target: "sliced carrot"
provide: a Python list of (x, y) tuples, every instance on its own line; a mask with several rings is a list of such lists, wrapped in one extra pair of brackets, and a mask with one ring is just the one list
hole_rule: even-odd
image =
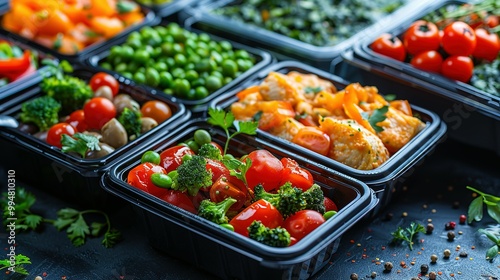
[(316, 95), (315, 100), (314, 99), (315, 104), (319, 105), (324, 108), (331, 112), (332, 112), (338, 109), (341, 109), (344, 101), (344, 92), (339, 92), (334, 94), (326, 91), (321, 91)]
[(42, 12), (37, 15), (37, 19), (38, 33), (44, 35), (50, 36), (60, 33), (64, 34), (70, 31), (73, 27), (72, 23), (66, 14), (65, 14), (60, 10), (57, 9), (50, 12)]
[(255, 86), (251, 86), (237, 93), (236, 96), (240, 101), (246, 98), (249, 94), (258, 93), (260, 88), (260, 86), (258, 85), (253, 85)]
[(22, 4), (17, 3), (13, 3), (10, 11), (3, 16), (2, 22), (2, 26), (6, 29), (12, 32), (17, 33), (21, 31), (27, 24), (33, 25), (31, 20), (34, 13), (34, 10)]
[(140, 12), (132, 12), (128, 13), (118, 14), (118, 18), (123, 22), (125, 26), (129, 26), (140, 23), (141, 22), (144, 20), (144, 14), (143, 14)]
[(90, 25), (93, 30), (97, 33), (100, 34), (106, 38), (110, 38), (116, 35), (121, 32), (124, 28), (124, 26), (122, 22), (117, 18), (99, 17), (94, 17), (90, 19)]
[(354, 120), (364, 127), (370, 131), (375, 134), (374, 130), (370, 124), (361, 114), (362, 111), (357, 104), (359, 103), (358, 94), (358, 88), (359, 87), (355, 86), (360, 84), (349, 84), (345, 89), (344, 102), (343, 106), (345, 112), (348, 117)]
[(116, 15), (117, 14), (116, 7), (116, 1), (112, 0), (91, 0), (90, 6), (88, 10), (88, 12), (92, 15), (96, 17), (111, 17)]

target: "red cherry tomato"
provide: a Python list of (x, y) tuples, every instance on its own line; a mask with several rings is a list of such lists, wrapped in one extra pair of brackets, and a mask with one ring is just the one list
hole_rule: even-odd
[(172, 116), (172, 111), (168, 104), (165, 103), (161, 101), (155, 100), (151, 100), (153, 101), (148, 101), (142, 105), (141, 110), (142, 116), (145, 117), (149, 117), (153, 119), (159, 124), (166, 120)]
[(256, 220), (261, 221), (264, 226), (271, 228), (275, 228), (282, 225), (283, 221), (283, 218), (279, 211), (271, 204), (265, 200), (260, 199), (244, 209), (234, 217), (228, 222), (234, 227), (234, 231), (238, 233), (248, 237), (248, 228), (252, 222)]
[(172, 190), (166, 189), (166, 193), (164, 195), (160, 196), (160, 199), (171, 204), (176, 206), (180, 208), (195, 214), (197, 213), (197, 211), (193, 203), (191, 198), (185, 193), (176, 190)]
[(418, 20), (411, 25), (404, 34), (403, 39), (403, 43), (408, 53), (412, 55), (415, 55), (424, 51), (437, 50), (440, 46), (440, 40), (439, 29), (434, 23), (422, 20)]
[(411, 65), (418, 69), (430, 72), (434, 72), (439, 73), (441, 69), (441, 66), (443, 62), (443, 58), (442, 57), (437, 51), (431, 50), (429, 51), (424, 51), (414, 56), (411, 60)]
[(87, 130), (88, 126), (86, 122), (85, 121), (85, 116), (84, 111), (83, 109), (79, 109), (70, 114), (68, 119), (67, 122), (68, 123), (70, 124), (78, 130), (78, 132), (83, 132)]
[(497, 27), (500, 23), (500, 17), (497, 15), (490, 15), (485, 18), (485, 23), (489, 28), (493, 28)]
[(445, 27), (442, 39), (442, 46), (446, 53), (452, 56), (456, 55), (463, 56), (468, 56), (472, 54), (476, 46), (476, 36), (474, 31), (467, 23), (459, 21), (455, 21)]
[(107, 73), (103, 72), (98, 72), (92, 76), (89, 82), (90, 87), (91, 87), (94, 92), (97, 91), (98, 88), (102, 86), (107, 86), (111, 89), (113, 96), (117, 95), (117, 94), (119, 90), (119, 82), (111, 75)]
[(211, 141), (210, 144), (211, 144), (219, 149), (222, 155), (224, 152), (222, 146), (217, 143), (213, 141)]
[(307, 170), (299, 166), (295, 160), (288, 158), (283, 157), (281, 161), (284, 166), (282, 176), (282, 180), (280, 186), (290, 181), (293, 186), (301, 189), (304, 191), (308, 190), (313, 184), (314, 180), (311, 173)]
[(165, 150), (160, 153), (160, 164), (166, 171), (168, 173), (171, 171), (175, 170), (179, 167), (182, 162), (182, 157), (187, 154), (192, 155), (196, 153), (188, 147), (181, 145), (177, 145), (179, 146), (174, 146), (169, 148)]
[(209, 193), (211, 201), (216, 202), (220, 202), (227, 198), (227, 197), (231, 197), (237, 200), (230, 208), (230, 210), (234, 210), (236, 211), (242, 208), (246, 201), (246, 194), (242, 191), (236, 186), (229, 181), (227, 177), (223, 176), (217, 179), (215, 183), (211, 187)]
[(73, 126), (67, 123), (59, 123), (54, 125), (48, 130), (47, 135), (46, 142), (50, 145), (60, 148), (62, 147), (61, 143), (62, 135), (65, 134), (71, 136), (73, 136), (77, 131)]
[(500, 39), (496, 33), (490, 33), (485, 29), (479, 28), (475, 30), (477, 44), (472, 54), (475, 58), (484, 59), (491, 62), (497, 58), (499, 54), (500, 50)]
[(312, 210), (301, 210), (286, 219), (283, 223), (282, 227), (286, 229), (290, 234), (291, 236), (295, 238), (299, 241), (318, 227), (325, 222), (325, 220), (322, 214), (316, 211)]
[(473, 62), (471, 58), (467, 56), (451, 56), (446, 58), (443, 63), (441, 69), (441, 73), (446, 77), (463, 82), (468, 82), (473, 74), (473, 66), (474, 68)]
[(317, 127), (307, 126), (300, 129), (297, 133), (292, 139), (291, 142), (292, 142), (306, 148), (322, 155), (328, 155), (330, 148), (331, 141), (329, 136), (322, 131)]
[(388, 33), (384, 33), (377, 38), (370, 46), (371, 49), (376, 52), (385, 56), (390, 57), (399, 61), (404, 61), (406, 57), (406, 50), (402, 42), (399, 38)]
[(338, 208), (334, 201), (329, 198), (325, 196), (324, 198), (325, 212), (332, 211), (338, 211)]
[(100, 130), (104, 124), (105, 124), (116, 116), (116, 109), (113, 102), (106, 98), (102, 97), (95, 97), (86, 102), (83, 109), (84, 111), (85, 121), (89, 128), (97, 129)]
[(252, 161), (251, 167), (247, 170), (246, 175), (246, 179), (249, 187), (252, 191), (258, 183), (262, 184), (266, 191), (270, 191), (279, 187), (280, 185), (283, 166), (280, 160), (273, 155), (267, 150), (255, 150), (248, 154), (248, 158)]
[(151, 180), (151, 175), (155, 173), (160, 173), (167, 174), (164, 168), (158, 165), (154, 164), (150, 162), (145, 162), (135, 167), (129, 171), (127, 178), (127, 182), (134, 187), (151, 194), (157, 197), (161, 197), (168, 193), (168, 189), (158, 187), (153, 184)]
[(210, 159), (206, 158), (207, 163), (206, 164), (206, 169), (212, 172), (212, 183), (215, 183), (221, 176), (228, 177), (230, 174), (229, 169), (220, 161)]

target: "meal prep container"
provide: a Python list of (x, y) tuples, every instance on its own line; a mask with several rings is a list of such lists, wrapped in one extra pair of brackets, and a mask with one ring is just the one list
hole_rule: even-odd
[[(64, 54), (40, 44), (20, 35), (9, 31), (5, 29), (0, 24), (0, 34), (7, 37), (11, 40), (32, 46), (37, 49), (42, 51), (45, 53), (50, 54), (61, 60), (67, 60), (71, 62), (81, 62), (88, 56), (90, 52), (112, 43), (119, 38), (128, 34), (146, 25), (151, 24), (158, 18), (152, 9), (141, 5), (141, 10), (144, 15), (143, 21), (135, 25), (128, 27), (118, 34), (111, 38), (90, 45), (75, 54)], [(7, 4), (4, 6), (0, 5), (0, 15), (4, 15), (11, 7)]]
[[(387, 161), (380, 166), (372, 170), (359, 170), (336, 161), (328, 157), (316, 153), (284, 139), (280, 138), (262, 130), (258, 129), (258, 137), (284, 147), (292, 152), (303, 156), (313, 161), (320, 166), (332, 169), (362, 181), (374, 190), (380, 202), (371, 214), (375, 215), (390, 202), (394, 192), (401, 187), (403, 182), (426, 157), (433, 152), (438, 143), (444, 140), (447, 128), (438, 115), (426, 109), (413, 105), (411, 99), (409, 99), (414, 114), (418, 114), (423, 122), (426, 123), (426, 127), (421, 131), (401, 149), (390, 157)], [(251, 77), (228, 93), (218, 98), (211, 103), (211, 107), (216, 107), (229, 110), (231, 104), (237, 101), (236, 93), (250, 86), (260, 84), (265, 77), (271, 72), (279, 72), (285, 74), (292, 71), (314, 74), (321, 78), (332, 82), (340, 90), (350, 83), (342, 78), (299, 62), (291, 61), (284, 61), (268, 67)], [(371, 84), (361, 84), (365, 86), (374, 86), (379, 87), (379, 83), (375, 82)], [(393, 94), (397, 94), (406, 88), (401, 88)], [(381, 94), (386, 93), (379, 90)]]
[[(211, 12), (216, 8), (241, 5), (241, 1), (237, 0), (219, 0), (217, 1), (206, 1), (207, 3), (201, 4), (195, 9), (186, 8), (180, 13), (184, 20), (185, 26), (198, 29), (252, 46), (258, 46), (269, 51), (280, 60), (288, 60), (292, 59), (301, 61), (323, 70), (328, 70), (330, 66), (331, 61), (338, 58), (341, 52), (351, 47), (357, 41), (387, 25), (397, 24), (396, 19), (400, 19), (408, 10), (414, 9), (426, 4), (429, 0), (419, 1), (403, 1), (403, 5), (390, 14), (380, 11), (380, 18), (360, 29), (361, 30), (349, 38), (334, 45), (328, 46), (318, 46), (298, 40), (292, 38), (260, 27), (255, 26), (247, 22), (242, 22), (217, 15)], [(356, 25), (356, 23), (344, 23), (348, 25)], [(324, 1), (330, 5), (332, 1)]]
[[(211, 39), (219, 42), (223, 40), (230, 42), (234, 50), (244, 50), (246, 51), (255, 58), (255, 62), (254, 66), (214, 92), (202, 99), (198, 100), (191, 100), (183, 98), (176, 98), (192, 112), (196, 114), (207, 110), (209, 102), (213, 100), (217, 96), (225, 92), (239, 83), (249, 76), (265, 67), (273, 61), (272, 57), (268, 52), (225, 39), (207, 33)], [(107, 47), (93, 53), (86, 61), (86, 63), (101, 71), (111, 72), (117, 75), (120, 75), (120, 73), (104, 69), (101, 64), (110, 54), (110, 49), (112, 45), (108, 45)], [(122, 36), (119, 40), (115, 41), (113, 45), (120, 45), (126, 42), (128, 36)], [(164, 18), (161, 22), (151, 26), (165, 26), (172, 22)], [(154, 93), (163, 93), (159, 88), (154, 88), (146, 85), (142, 85)], [(186, 29), (187, 31), (199, 34), (203, 32), (193, 29)]]
[(224, 279), (307, 279), (327, 265), (336, 251), (342, 234), (357, 221), (363, 217), (375, 206), (378, 201), (366, 184), (333, 170), (323, 169), (314, 162), (289, 153), (285, 147), (268, 143), (252, 136), (241, 134), (230, 140), (229, 153), (240, 156), (260, 148), (268, 150), (279, 158), (288, 157), (296, 160), (298, 164), (311, 172), (316, 183), (322, 187), (326, 196), (332, 198), (339, 208), (338, 213), (295, 245), (284, 248), (270, 247), (231, 231), (224, 229), (218, 225), (163, 201), (126, 183), (128, 172), (140, 163), (141, 155), (149, 149), (160, 152), (192, 137), (196, 129), (206, 129), (212, 136), (212, 140), (223, 146), (227, 137), (222, 129), (209, 125), (205, 119), (198, 118), (187, 122), (174, 131), (160, 132), (158, 137), (125, 154), (102, 178), (101, 184), (104, 189), (129, 202), (144, 223), (144, 232), (153, 247), (172, 256), (183, 260), (201, 269)]
[[(330, 72), (348, 79), (358, 79), (368, 83), (383, 80), (381, 84), (386, 91), (394, 91), (402, 85), (407, 88), (404, 94), (416, 104), (427, 107), (439, 114), (448, 125), (450, 137), (464, 143), (488, 149), (500, 154), (500, 96), (488, 93), (475, 87), (470, 84), (450, 79), (441, 75), (420, 70), (406, 62), (402, 62), (383, 56), (371, 50), (370, 45), (381, 33), (388, 33), (400, 36), (413, 22), (425, 16), (431, 12), (450, 5), (460, 5), (468, 2), (462, 1), (438, 1), (423, 9), (409, 13), (404, 23), (380, 30), (372, 34), (353, 46), (353, 48), (342, 53), (342, 61), (332, 63)], [(482, 135), (476, 138), (472, 135)]]
[(139, 3), (142, 1), (135, 1), (142, 5), (150, 9), (155, 12), (156, 15), (160, 17), (166, 17), (174, 15), (183, 9), (198, 2), (197, 0), (170, 0), (172, 1), (161, 4), (147, 4)]
[[(17, 180), (48, 192), (59, 197), (87, 206), (94, 206), (98, 207), (105, 206), (113, 197), (108, 195), (99, 185), (99, 178), (121, 154), (134, 147), (160, 130), (166, 133), (170, 127), (175, 126), (177, 122), (187, 119), (190, 115), (183, 105), (179, 103), (173, 98), (155, 95), (125, 79), (119, 77), (120, 87), (120, 93), (125, 93), (129, 95), (140, 104), (150, 100), (160, 100), (169, 105), (172, 111), (172, 116), (151, 130), (143, 134), (136, 139), (117, 149), (105, 156), (97, 159), (84, 159), (61, 152), (58, 148), (48, 145), (46, 142), (16, 128), (0, 127), (0, 150), (3, 156), (3, 166), (7, 169), (15, 170)], [(34, 84), (23, 91), (18, 98), (6, 103), (0, 104), (0, 114), (18, 118), (23, 103), (36, 97), (44, 95), (41, 91), (39, 84)], [(73, 75), (88, 81), (92, 75), (96, 72), (88, 68), (75, 66)]]

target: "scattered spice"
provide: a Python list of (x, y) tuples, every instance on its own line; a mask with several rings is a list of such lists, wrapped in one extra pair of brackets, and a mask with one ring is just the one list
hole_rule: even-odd
[(429, 278), (430, 280), (434, 280), (438, 277), (437, 276), (436, 272), (432, 271), (429, 273)]
[(432, 213), (436, 213), (438, 211), (436, 209), (432, 209), (431, 211)]
[(427, 234), (431, 234), (432, 233), (434, 229), (434, 225), (432, 223), (428, 223), (427, 225), (426, 232)]
[(402, 217), (407, 217), (408, 215), (408, 213), (407, 212), (403, 212), (402, 215)]
[(453, 209), (458, 209), (460, 206), (460, 202), (459, 201), (455, 201), (454, 203), (453, 201), (453, 207), (452, 205)]
[(445, 249), (443, 253), (444, 254), (444, 258), (449, 258), (451, 255), (451, 251), (449, 249)]
[(460, 257), (464, 258), (468, 256), (468, 255), (465, 251), (461, 251), (459, 254)]
[(436, 254), (432, 254), (430, 257), (431, 261), (431, 263), (436, 263), (438, 259), (438, 256)]
[(467, 216), (462, 214), (463, 215), (460, 215), (459, 219), (459, 223), (461, 224), (465, 224), (465, 223), (467, 220)]
[(390, 221), (388, 220), (392, 220), (393, 216), (393, 214), (391, 213), (387, 213), (385, 216), (385, 220)]
[(371, 278), (374, 279), (377, 277), (377, 273), (376, 272), (372, 272), (371, 274)]
[(392, 262), (385, 262), (384, 265), (385, 272), (386, 271), (390, 272), (393, 268), (393, 266)]
[(353, 280), (358, 280), (359, 278), (357, 274), (356, 273), (352, 273), (350, 276), (350, 279)]
[(420, 268), (420, 271), (422, 275), (423, 275), (427, 274), (429, 270), (429, 266), (426, 264), (422, 264)]
[(35, 279), (36, 280), (42, 280), (44, 279), (40, 276), (36, 276)]
[(447, 236), (447, 237), (449, 241), (453, 241), (455, 238), (455, 232), (453, 231), (448, 231)]
[(451, 230), (455, 229), (456, 225), (456, 223), (452, 221), (449, 222), (445, 224), (445, 229), (447, 230)]

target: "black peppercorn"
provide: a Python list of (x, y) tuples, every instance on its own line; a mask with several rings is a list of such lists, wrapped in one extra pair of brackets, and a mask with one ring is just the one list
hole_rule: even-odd
[(454, 231), (449, 231), (447, 234), (448, 239), (449, 241), (453, 241), (455, 239), (455, 235)]
[(423, 275), (427, 274), (429, 270), (429, 266), (426, 264), (422, 264), (420, 268), (421, 272), (422, 276)]
[(434, 229), (434, 225), (432, 223), (428, 223), (427, 225), (426, 232), (427, 234), (431, 234), (432, 233)]

